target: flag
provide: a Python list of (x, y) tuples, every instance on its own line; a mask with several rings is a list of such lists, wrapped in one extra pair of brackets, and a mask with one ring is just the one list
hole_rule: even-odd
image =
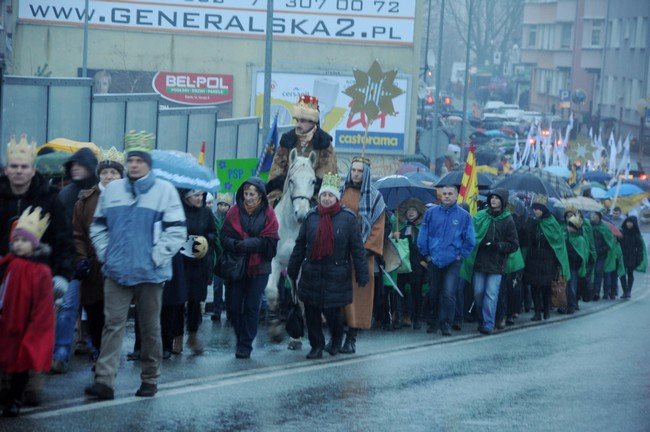
[(472, 216), (476, 214), (477, 210), (478, 190), (477, 175), (475, 155), (475, 149), (473, 144), (471, 143), (465, 166), (464, 173), (462, 178), (460, 192), (457, 201), (459, 203), (465, 202), (469, 205), (470, 213)]
[(610, 132), (610, 137), (608, 141), (609, 147), (609, 165), (608, 169), (610, 173), (614, 174), (616, 169), (616, 160), (617, 150), (616, 143), (614, 137), (613, 132)]
[(200, 165), (204, 165), (205, 163), (206, 148), (206, 144), (205, 140), (202, 140), (200, 152), (198, 156), (197, 160)]
[(278, 146), (279, 141), (278, 130), (278, 115), (276, 114), (274, 118), (273, 123), (270, 129), (262, 150), (256, 172), (258, 176), (261, 173), (269, 172), (272, 165), (272, 162)]

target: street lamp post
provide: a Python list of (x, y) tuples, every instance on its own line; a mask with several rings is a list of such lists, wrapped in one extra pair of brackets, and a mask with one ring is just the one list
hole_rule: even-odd
[(435, 82), (434, 105), (432, 131), (432, 155), (436, 173), (440, 172), (437, 165), (438, 153), (438, 119), (440, 104), (441, 71), (442, 61), (441, 62), (442, 53), (443, 34), (444, 20), (445, 0), (441, 0), (440, 18), (439, 25), (438, 39)]
[(266, 28), (265, 51), (264, 89), (262, 125), (262, 139), (266, 139), (270, 126), (271, 112), (270, 114), (271, 96), (271, 86), (272, 64), (272, 50), (273, 28), (273, 9), (274, 7), (273, 0), (267, 0), (267, 17)]
[(466, 122), (468, 122), (467, 115), (467, 103), (469, 82), (469, 68), (471, 40), (471, 25), (474, 0), (469, 0), (468, 25), (467, 40), (465, 64), (463, 99), (462, 118), (460, 136), (460, 144), (462, 149), (464, 147), (464, 143), (466, 127)]

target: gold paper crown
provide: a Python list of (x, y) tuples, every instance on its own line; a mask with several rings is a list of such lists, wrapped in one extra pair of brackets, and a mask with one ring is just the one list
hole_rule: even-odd
[(366, 165), (371, 166), (371, 163), (370, 159), (362, 156), (356, 156), (352, 158), (352, 163), (356, 162), (360, 162)]
[(293, 114), (293, 118), (298, 119), (304, 119), (312, 121), (315, 123), (319, 123), (319, 111), (318, 100), (316, 96), (311, 96), (303, 93), (300, 97), (296, 105), (294, 105)]
[(124, 165), (125, 159), (124, 153), (117, 150), (114, 146), (107, 150), (101, 149), (101, 158), (100, 162), (108, 161), (115, 162), (120, 163), (118, 164)]
[(8, 160), (15, 158), (27, 159), (31, 162), (35, 161), (36, 153), (36, 141), (32, 139), (32, 143), (28, 143), (27, 139), (27, 135), (23, 133), (21, 136), (20, 141), (16, 143), (15, 135), (11, 137), (9, 142), (7, 145), (6, 155)]
[(216, 202), (217, 204), (221, 203), (225, 203), (231, 205), (232, 205), (233, 201), (233, 199), (232, 194), (228, 193), (218, 193), (216, 198)]
[(340, 189), (341, 183), (341, 178), (338, 173), (336, 173), (332, 174), (331, 172), (324, 175), (322, 180), (321, 189), (324, 188), (328, 187), (329, 188), (333, 188), (337, 190)]
[(134, 130), (130, 130), (132, 131), (127, 132), (124, 139), (125, 149), (126, 152), (139, 151), (148, 153), (153, 151), (155, 143), (155, 134), (144, 131), (137, 132)]
[(48, 212), (41, 218), (42, 207), (36, 207), (32, 213), (32, 207), (30, 206), (22, 213), (15, 226), (15, 230), (21, 229), (30, 233), (38, 240), (40, 240), (49, 224), (50, 216)]
[(536, 194), (532, 202), (534, 204), (541, 204), (545, 206), (548, 206), (548, 198), (546, 195), (540, 194)]

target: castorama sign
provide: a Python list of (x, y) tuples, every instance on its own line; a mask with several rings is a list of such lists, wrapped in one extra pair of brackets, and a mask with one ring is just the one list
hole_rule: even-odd
[(154, 77), (152, 83), (154, 90), (164, 98), (173, 102), (191, 105), (212, 105), (232, 102), (233, 96), (232, 92), (233, 86), (233, 75), (215, 74), (188, 73), (182, 72), (158, 72)]

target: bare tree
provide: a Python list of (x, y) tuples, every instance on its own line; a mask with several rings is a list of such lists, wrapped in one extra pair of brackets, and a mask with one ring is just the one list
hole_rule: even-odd
[(469, 8), (470, 4), (469, 0), (448, 2), (448, 10), (460, 38), (465, 45), (467, 41), (467, 26), (470, 25), (471, 33), (471, 40), (470, 49), (476, 59), (476, 64), (481, 66), (493, 64), (494, 52), (500, 52), (503, 65), (505, 55), (514, 42), (520, 39), (522, 28), (523, 6), (524, 2), (520, 0), (474, 0), (472, 22), (468, 24)]

